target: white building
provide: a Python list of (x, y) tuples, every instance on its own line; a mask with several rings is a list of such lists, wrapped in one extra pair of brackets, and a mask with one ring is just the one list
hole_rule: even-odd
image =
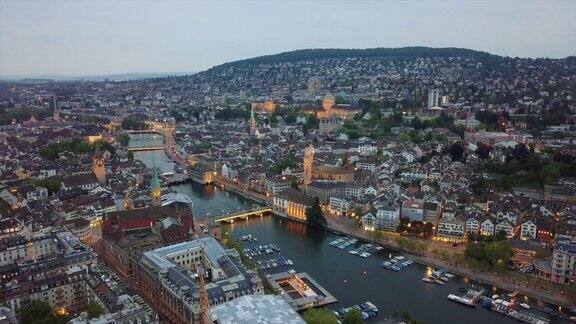
[(537, 235), (537, 227), (536, 225), (533, 221), (529, 220), (524, 222), (520, 225), (520, 238), (524, 240), (529, 240), (536, 239)]
[(514, 231), (514, 226), (507, 220), (500, 220), (502, 221), (498, 222), (495, 228), (495, 233), (505, 232), (506, 236), (509, 238), (513, 237)]
[(439, 90), (437, 89), (430, 89), (428, 95), (428, 108), (437, 107), (438, 107), (439, 103)]
[(491, 219), (487, 218), (481, 223), (480, 230), (480, 234), (488, 236), (490, 236), (494, 235), (495, 227), (495, 226)]
[(330, 197), (329, 204), (330, 208), (339, 213), (347, 213), (350, 209), (350, 203), (347, 199), (339, 197)]

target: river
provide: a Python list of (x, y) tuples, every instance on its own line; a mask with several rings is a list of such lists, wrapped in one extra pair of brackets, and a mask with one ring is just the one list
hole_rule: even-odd
[[(378, 318), (383, 319), (386, 314), (408, 311), (414, 319), (432, 323), (511, 323), (515, 322), (510, 318), (492, 311), (486, 310), (479, 305), (474, 309), (447, 300), (447, 295), (451, 293), (460, 295), (458, 288), (473, 282), (465, 278), (456, 277), (443, 286), (423, 282), (421, 278), (433, 269), (419, 264), (414, 264), (399, 272), (382, 269), (379, 265), (390, 256), (390, 251), (364, 259), (346, 252), (351, 249), (342, 250), (327, 245), (338, 236), (332, 234), (326, 234), (307, 229), (303, 224), (275, 217), (263, 217), (224, 226), (222, 231), (231, 231), (237, 236), (251, 234), (259, 239), (258, 243), (243, 243), (247, 246), (261, 245), (273, 243), (282, 249), (281, 255), (294, 262), (292, 268), (299, 272), (307, 272), (340, 301), (328, 307), (335, 309), (369, 301), (375, 304), (380, 310)], [(246, 209), (257, 204), (246, 199), (213, 186), (206, 186), (194, 183), (173, 186), (175, 191), (188, 195), (194, 202), (194, 215), (198, 218)], [(154, 164), (164, 170), (171, 170), (173, 164), (162, 151), (135, 152), (135, 157), (150, 167)], [(544, 307), (542, 302), (523, 297), (521, 301)], [(492, 294), (501, 294), (505, 293), (493, 287), (483, 286)], [(290, 269), (285, 267), (266, 271), (275, 272)], [(260, 259), (271, 259), (271, 255), (258, 257)]]

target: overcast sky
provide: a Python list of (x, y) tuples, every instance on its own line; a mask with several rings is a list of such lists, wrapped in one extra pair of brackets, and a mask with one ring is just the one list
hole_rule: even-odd
[(218, 64), (239, 59), (303, 48), (356, 48), (412, 46), (417, 45), (437, 47), (461, 47), (487, 51), (495, 54), (526, 57), (565, 57), (576, 53), (576, 0), (554, 1), (405, 1), (401, 2), (352, 0), (346, 1), (319, 0), (315, 1), (191, 1), (62, 1), (42, 0), (36, 1), (0, 0), (0, 75), (8, 76), (71, 75), (97, 75), (133, 72), (185, 72), (202, 70)]

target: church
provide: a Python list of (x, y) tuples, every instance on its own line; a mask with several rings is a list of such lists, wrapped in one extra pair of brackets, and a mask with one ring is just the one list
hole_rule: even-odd
[(306, 147), (303, 160), (304, 178), (304, 185), (306, 186), (315, 180), (330, 180), (338, 182), (350, 182), (354, 181), (354, 169), (348, 165), (340, 166), (314, 165), (314, 146), (311, 144)]
[(316, 118), (321, 119), (332, 117), (340, 117), (344, 119), (348, 119), (353, 117), (362, 110), (349, 104), (337, 104), (335, 96), (329, 93), (324, 97), (321, 108), (316, 106), (302, 108), (303, 112), (314, 114)]

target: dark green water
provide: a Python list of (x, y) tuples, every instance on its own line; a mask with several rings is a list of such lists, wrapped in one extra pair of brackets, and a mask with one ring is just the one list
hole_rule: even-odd
[[(371, 300), (380, 310), (379, 317), (369, 321), (375, 323), (386, 315), (398, 311), (408, 311), (414, 319), (422, 320), (428, 323), (514, 323), (512, 319), (491, 311), (486, 310), (479, 305), (474, 309), (446, 300), (449, 293), (461, 295), (457, 288), (473, 283), (466, 278), (456, 277), (443, 286), (422, 282), (421, 278), (432, 269), (415, 263), (399, 273), (381, 268), (380, 264), (391, 256), (388, 251), (365, 259), (347, 253), (351, 248), (342, 250), (327, 245), (338, 236), (309, 230), (303, 224), (271, 216), (262, 218), (255, 218), (223, 227), (223, 231), (231, 231), (237, 236), (251, 234), (259, 239), (258, 243), (244, 243), (247, 247), (273, 243), (282, 249), (281, 255), (293, 261), (294, 266), (267, 270), (271, 272), (285, 271), (292, 268), (299, 272), (307, 272), (319, 283), (340, 301), (330, 307), (336, 309)], [(205, 186), (193, 183), (174, 186), (175, 191), (189, 195), (194, 203), (194, 215), (199, 218), (250, 208), (254, 203), (236, 195), (211, 186)], [(171, 164), (162, 151), (154, 152), (138, 152), (136, 157), (148, 165), (154, 160), (156, 165), (166, 170)], [(494, 288), (485, 286), (491, 294), (501, 294), (505, 293)], [(526, 298), (527, 303), (544, 307), (543, 303)], [(264, 255), (257, 258), (265, 260), (270, 259), (274, 255)]]

